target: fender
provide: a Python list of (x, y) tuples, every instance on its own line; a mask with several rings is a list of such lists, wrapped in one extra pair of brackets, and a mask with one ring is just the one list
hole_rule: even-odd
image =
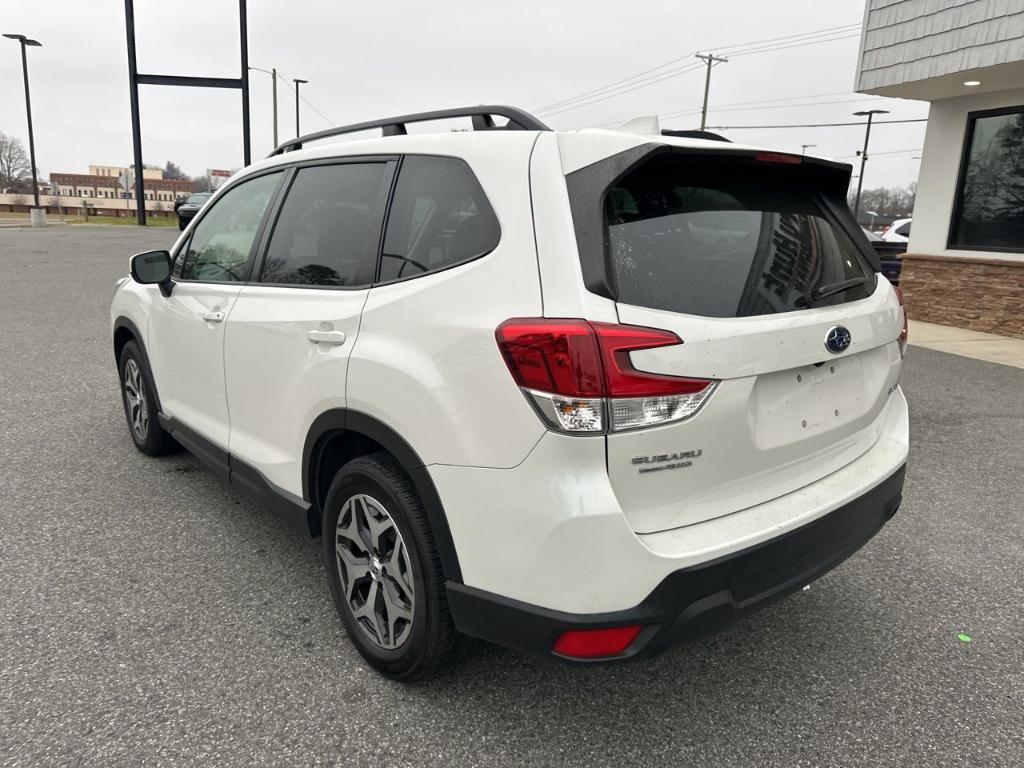
[(446, 580), (451, 582), (462, 583), (461, 571), (454, 543), (443, 506), (427, 469), (412, 447), (396, 432), (378, 419), (361, 412), (349, 409), (333, 409), (323, 413), (314, 420), (307, 435), (303, 451), (302, 480), (307, 499), (315, 506), (317, 481), (315, 466), (320, 439), (328, 433), (337, 432), (352, 432), (373, 440), (390, 453), (409, 476), (424, 506), (432, 531)]
[(133, 337), (139, 349), (144, 372), (152, 388), (157, 412), (162, 413), (161, 403), (155, 378), (152, 373), (147, 351), (143, 337), (137, 326), (128, 318), (120, 315), (113, 324), (113, 330), (115, 362), (118, 367), (118, 372), (120, 376), (118, 348), (116, 342), (117, 332), (122, 329), (127, 330)]

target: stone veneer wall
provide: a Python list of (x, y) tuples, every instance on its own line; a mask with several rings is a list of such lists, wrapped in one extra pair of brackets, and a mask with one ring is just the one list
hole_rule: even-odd
[(900, 285), (903, 291), (909, 317), (916, 320), (1015, 337), (1024, 338), (1024, 261), (1017, 262), (908, 254), (904, 257)]

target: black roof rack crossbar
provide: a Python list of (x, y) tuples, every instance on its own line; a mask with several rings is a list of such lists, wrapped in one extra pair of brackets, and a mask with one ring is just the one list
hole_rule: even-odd
[(306, 143), (336, 136), (378, 128), (382, 129), (382, 136), (406, 135), (406, 124), (412, 123), (463, 117), (471, 117), (474, 130), (491, 130), (496, 129), (492, 116), (508, 118), (508, 125), (501, 128), (521, 130), (548, 131), (549, 127), (532, 115), (518, 108), (500, 105), (481, 105), (479, 106), (433, 111), (399, 116), (336, 127), (298, 137), (282, 143), (268, 156), (272, 156), (299, 149)]

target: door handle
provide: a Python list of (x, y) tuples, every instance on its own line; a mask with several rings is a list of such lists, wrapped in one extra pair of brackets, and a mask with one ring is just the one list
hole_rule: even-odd
[(312, 343), (332, 345), (343, 345), (346, 340), (346, 335), (343, 331), (333, 330), (310, 330), (307, 335), (310, 342)]
[(204, 313), (203, 317), (204, 321), (214, 323), (218, 323), (223, 321), (225, 317), (225, 313), (222, 311), (212, 311)]

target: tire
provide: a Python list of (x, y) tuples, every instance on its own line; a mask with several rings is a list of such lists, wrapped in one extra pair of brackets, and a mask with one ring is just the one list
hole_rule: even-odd
[(147, 374), (148, 369), (144, 362), (138, 346), (135, 341), (128, 341), (122, 350), (118, 367), (122, 399), (129, 432), (137, 448), (142, 452), (151, 456), (165, 455), (178, 449), (178, 445), (162, 427), (159, 421), (152, 385)]
[[(388, 453), (381, 452), (351, 460), (336, 474), (325, 499), (323, 525), (323, 547), (332, 597), (346, 632), (361, 655), (371, 666), (389, 678), (408, 682), (437, 676), (452, 660), (456, 635), (449, 611), (442, 568), (423, 505), (410, 479)], [(367, 607), (371, 593), (374, 605)]]

